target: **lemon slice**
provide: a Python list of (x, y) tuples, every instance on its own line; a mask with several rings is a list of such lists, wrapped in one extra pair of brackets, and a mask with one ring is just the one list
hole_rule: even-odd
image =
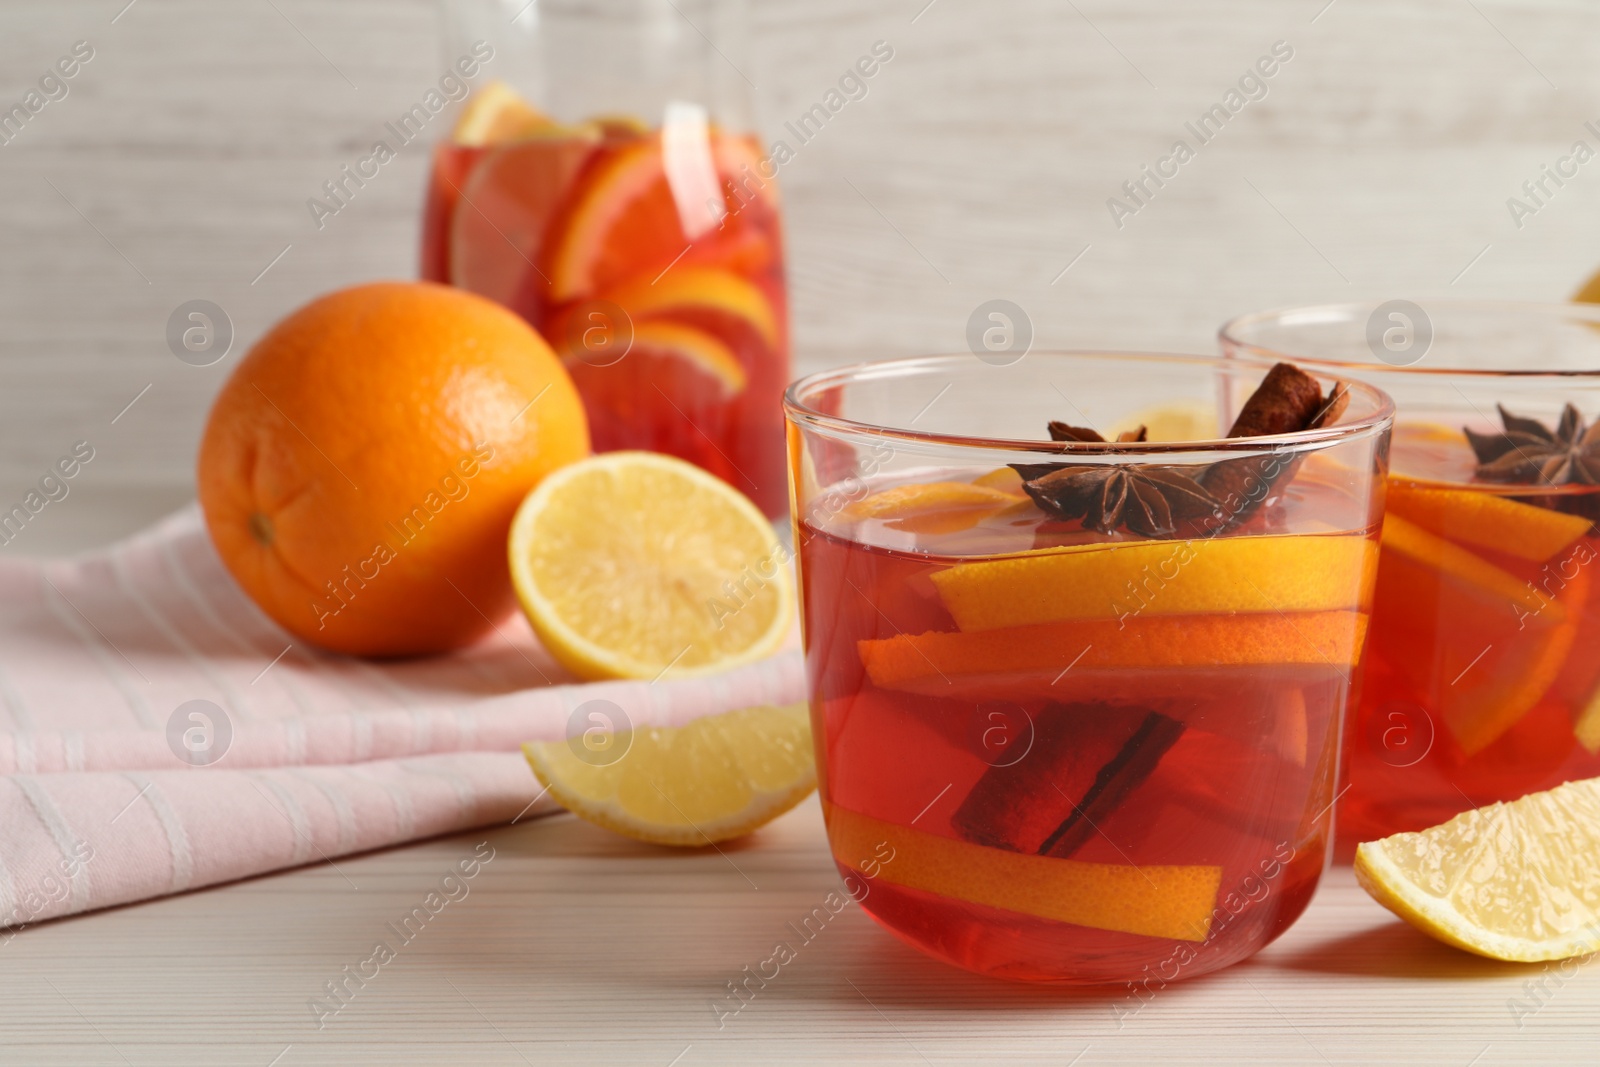
[(803, 702), (780, 707), (764, 706), (708, 716), (676, 728), (656, 727), (524, 745), (524, 752), (538, 779), (561, 804), (583, 819), (634, 838), (665, 845), (700, 846), (747, 834), (801, 802), (815, 787), (816, 777), (807, 705)]
[(1600, 950), (1600, 778), (1569, 783), (1507, 804), (1494, 804), (1465, 813), (1421, 833), (1402, 833), (1358, 846), (1354, 868), (1359, 883), (1380, 903), (1428, 935), (1468, 951), (1495, 959), (1529, 962), (1567, 958)]
[(505, 82), (496, 80), (486, 85), (470, 99), (457, 122), (452, 135), (454, 142), (464, 146), (481, 146), (503, 143), (536, 133), (555, 124), (547, 115), (528, 104)]
[(783, 641), (794, 613), (788, 550), (778, 541), (772, 526), (746, 497), (716, 477), (684, 461), (654, 452), (611, 452), (571, 464), (545, 479), (522, 503), (510, 528), (509, 553), (512, 584), (534, 630), (555, 658), (575, 674), (587, 679), (687, 677), (717, 673), (771, 654)]

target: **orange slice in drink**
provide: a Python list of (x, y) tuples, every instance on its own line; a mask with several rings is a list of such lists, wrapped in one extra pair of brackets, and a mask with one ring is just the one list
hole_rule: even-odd
[(970, 528), (985, 518), (1020, 504), (1017, 496), (973, 483), (947, 481), (902, 485), (874, 493), (847, 508), (844, 514), (853, 519), (875, 519), (891, 523), (894, 527), (920, 533), (950, 533)]
[(464, 184), (451, 226), (450, 263), (451, 283), (525, 313), (533, 311), (548, 287), (536, 266), (546, 232), (569, 186), (602, 138), (598, 127), (562, 127), (549, 124), (531, 136), (490, 150)]
[(1550, 560), (1587, 533), (1592, 528), (1592, 520), (1524, 503), (1482, 491), (1420, 487), (1401, 481), (1391, 481), (1388, 488), (1388, 511), (1427, 532), (1461, 544), (1498, 551), (1517, 558), (1538, 562)]
[(1280, 615), (1273, 613), (1237, 615), (1173, 616), (1043, 624), (970, 633), (934, 632), (858, 642), (859, 655), (873, 683), (879, 687), (938, 693), (946, 678), (972, 674), (1031, 674), (1048, 686), (1050, 678), (1070, 670), (1202, 667), (1253, 665), (1330, 665), (1346, 670), (1357, 662), (1367, 628), (1367, 616), (1354, 611), (1329, 611)]
[(1278, 535), (1187, 541), (1140, 541), (1070, 546), (957, 565), (931, 576), (947, 609), (963, 631), (983, 631), (1055, 621), (1125, 618), (1140, 615), (1197, 615), (1222, 612), (1275, 613), (1363, 609), (1369, 598), (1378, 547), (1368, 539), (1347, 535), (1282, 536)]
[(1395, 513), (1386, 516), (1382, 537), (1382, 547), (1385, 552), (1397, 554), (1436, 570), (1446, 577), (1480, 594), (1492, 604), (1510, 610), (1518, 604), (1525, 611), (1541, 615), (1546, 623), (1560, 623), (1565, 617), (1565, 607), (1558, 601), (1542, 596), (1526, 581), (1408, 520)]
[(464, 146), (479, 146), (503, 143), (533, 134), (554, 123), (549, 117), (527, 103), (503, 81), (496, 80), (486, 85), (472, 96), (457, 122), (452, 135), (454, 142)]
[[(843, 867), (874, 874), (889, 883), (1030, 916), (1097, 929), (1196, 942), (1206, 940), (1221, 883), (1221, 867), (1205, 865), (1188, 866), (1108, 864), (1038, 856), (970, 843), (875, 819), (832, 804), (825, 804), (824, 813), (833, 854)], [(885, 861), (880, 850), (886, 844), (893, 854)]]
[[(1475, 677), (1471, 674), (1445, 692), (1439, 712), (1465, 754), (1473, 755), (1492, 744), (1544, 700), (1576, 645), (1579, 616), (1569, 613), (1566, 619), (1531, 641), (1514, 638), (1504, 654), (1496, 656), (1492, 649), (1477, 666), (1481, 672)], [(1581, 606), (1590, 577), (1582, 572), (1556, 602), (1557, 606)]]
[(1580, 711), (1574, 727), (1574, 733), (1577, 740), (1590, 754), (1600, 754), (1600, 690), (1597, 690), (1587, 703)]
[(1009, 467), (1002, 467), (974, 478), (971, 484), (1005, 492), (1017, 497), (1025, 497), (1027, 493), (1023, 490), (1021, 474)]
[[(692, 243), (685, 227), (666, 172), (660, 136), (655, 134), (621, 144), (590, 170), (552, 237), (544, 269), (551, 281), (555, 301), (581, 300), (641, 277), (653, 280), (691, 250)], [(742, 181), (750, 159), (759, 160), (752, 147), (741, 139), (713, 132), (708, 143), (713, 167), (725, 196), (731, 182)], [(714, 234), (740, 229), (747, 207), (737, 194), (733, 202), (723, 204), (727, 214)], [(743, 187), (755, 202), (774, 207), (775, 184), (744, 182)]]
[(740, 275), (728, 270), (712, 267), (680, 266), (655, 279), (641, 277), (605, 293), (602, 298), (621, 306), (635, 321), (649, 318), (706, 312), (736, 319), (751, 328), (769, 348), (777, 347), (779, 326), (771, 304), (761, 289)]
[(1575, 646), (1591, 575), (1580, 569), (1553, 598), (1534, 590), (1529, 583), (1391, 514), (1386, 520), (1372, 640), (1385, 649), (1387, 660), (1421, 693), (1425, 694), (1465, 756), (1473, 756), (1498, 740), (1546, 698)]

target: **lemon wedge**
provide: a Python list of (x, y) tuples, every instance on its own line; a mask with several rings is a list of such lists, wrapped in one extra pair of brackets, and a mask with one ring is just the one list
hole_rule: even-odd
[(807, 705), (803, 702), (780, 707), (763, 706), (708, 716), (678, 728), (655, 727), (524, 745), (524, 752), (537, 778), (556, 800), (579, 817), (628, 836), (661, 845), (700, 846), (745, 835), (796, 805), (815, 788), (816, 777)]
[(1527, 962), (1564, 959), (1600, 950), (1600, 778), (1573, 782), (1511, 802), (1474, 809), (1421, 833), (1402, 833), (1358, 846), (1354, 868), (1359, 883), (1380, 903), (1428, 935), (1473, 953), (1496, 959)]
[(508, 558), (514, 587), (533, 629), (554, 657), (575, 674), (586, 679), (689, 677), (718, 673), (774, 653), (785, 638), (795, 611), (788, 549), (779, 542), (772, 526), (748, 499), (720, 479), (685, 461), (655, 453), (614, 451), (571, 464), (550, 475), (522, 502), (511, 526)]

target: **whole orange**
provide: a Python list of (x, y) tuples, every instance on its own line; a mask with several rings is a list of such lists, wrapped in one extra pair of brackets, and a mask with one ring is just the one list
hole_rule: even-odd
[(398, 656), (438, 652), (469, 644), (514, 607), (506, 550), (508, 527), (521, 500), (546, 474), (589, 453), (587, 422), (573, 383), (546, 343), (519, 317), (482, 297), (434, 284), (389, 282), (357, 286), (320, 297), (282, 320), (247, 353), (217, 396), (204, 431), (198, 459), (198, 491), (211, 539), (230, 572), (261, 609), (294, 635), (326, 649), (366, 656)]

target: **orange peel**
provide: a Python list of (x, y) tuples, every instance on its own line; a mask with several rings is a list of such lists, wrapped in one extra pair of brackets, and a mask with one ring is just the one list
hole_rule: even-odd
[(1050, 622), (1149, 615), (1364, 610), (1369, 603), (1378, 547), (1369, 539), (1347, 535), (1277, 535), (1186, 541), (1136, 541), (1073, 546), (1029, 552), (998, 559), (959, 564), (931, 576), (946, 607), (962, 631), (979, 631)]
[(1401, 481), (1390, 481), (1386, 503), (1389, 515), (1396, 515), (1427, 532), (1461, 544), (1501, 552), (1519, 559), (1538, 562), (1550, 560), (1589, 532), (1593, 524), (1590, 519), (1540, 507), (1479, 490), (1431, 488), (1411, 485)]
[(1041, 624), (976, 632), (933, 632), (857, 642), (860, 658), (874, 686), (920, 690), (937, 677), (984, 673), (1040, 673), (1043, 678), (1067, 670), (1123, 669), (1306, 664), (1350, 668), (1358, 661), (1367, 627), (1367, 615), (1352, 611), (1329, 611), (1289, 615), (1259, 614), (1228, 616), (1159, 616), (1148, 618)]
[(883, 821), (825, 802), (824, 815), (834, 856), (842, 866), (861, 871), (883, 842), (893, 849), (893, 859), (875, 863), (876, 877), (892, 884), (1035, 917), (1092, 928), (1167, 939), (1202, 942), (1208, 934), (1222, 878), (1221, 866), (1107, 864), (1038, 856), (974, 844)]
[(1541, 596), (1524, 580), (1397, 514), (1386, 515), (1381, 542), (1384, 551), (1396, 553), (1438, 572), (1442, 575), (1495, 602), (1503, 602), (1510, 606), (1521, 605), (1553, 625), (1565, 620), (1566, 609), (1560, 600), (1551, 600)]

